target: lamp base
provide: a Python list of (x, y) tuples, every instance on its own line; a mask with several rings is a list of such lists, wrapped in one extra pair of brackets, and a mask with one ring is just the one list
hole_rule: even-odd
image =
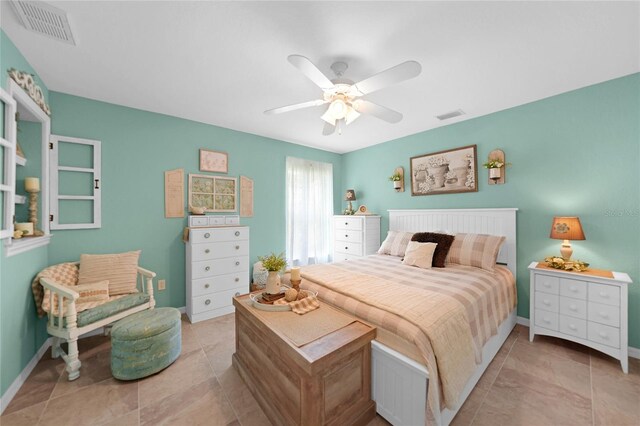
[(569, 240), (564, 240), (561, 246), (561, 251), (560, 249), (561, 256), (563, 260), (568, 261), (570, 260), (573, 253), (573, 250), (570, 243), (569, 244)]

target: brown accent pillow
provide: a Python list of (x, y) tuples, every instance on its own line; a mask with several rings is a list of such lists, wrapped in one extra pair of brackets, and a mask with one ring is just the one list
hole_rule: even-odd
[(428, 242), (437, 244), (433, 257), (432, 263), (432, 267), (445, 268), (445, 261), (450, 248), (456, 236), (452, 235), (428, 232), (422, 232), (420, 233), (415, 233), (410, 241), (415, 241), (423, 243), (427, 243)]
[(82, 254), (80, 258), (80, 266), (78, 284), (92, 283), (104, 280), (109, 280), (109, 296), (133, 293), (137, 293), (137, 273), (138, 261), (140, 254), (140, 250), (136, 251), (114, 254), (94, 255)]

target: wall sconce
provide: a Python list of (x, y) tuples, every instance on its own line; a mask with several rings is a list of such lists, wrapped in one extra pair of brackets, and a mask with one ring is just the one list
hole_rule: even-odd
[(389, 180), (393, 182), (394, 188), (396, 192), (404, 192), (404, 172), (403, 167), (397, 167), (389, 178)]
[(504, 184), (505, 182), (506, 167), (510, 165), (510, 163), (506, 163), (505, 158), (505, 153), (501, 150), (492, 150), (488, 157), (488, 161), (482, 165), (484, 168), (488, 169), (488, 181), (489, 185)]

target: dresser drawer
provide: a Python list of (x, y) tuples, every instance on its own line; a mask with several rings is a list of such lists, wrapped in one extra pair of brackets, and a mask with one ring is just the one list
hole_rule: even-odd
[(344, 217), (342, 218), (334, 218), (334, 227), (336, 230), (340, 229), (345, 230), (343, 229), (352, 230), (362, 230), (362, 219), (357, 217)]
[(232, 305), (232, 297), (247, 293), (245, 286), (244, 286), (212, 294), (209, 294), (193, 298), (192, 305), (193, 314), (197, 314), (203, 312), (220, 308)]
[(196, 244), (191, 246), (191, 257), (192, 261), (197, 261), (222, 258), (237, 256), (244, 256), (249, 254), (249, 242), (246, 240), (242, 240), (238, 241), (232, 241), (209, 243)]
[(363, 257), (359, 255), (348, 254), (344, 253), (334, 253), (334, 256), (333, 261), (336, 262), (346, 261), (350, 260), (359, 259)]
[(617, 306), (607, 305), (593, 302), (589, 302), (588, 307), (588, 320), (599, 323), (615, 327), (620, 327), (620, 308)]
[(599, 343), (616, 348), (620, 348), (620, 329), (613, 327), (588, 321), (588, 340)]
[(559, 296), (546, 293), (536, 292), (535, 295), (535, 307), (542, 310), (552, 312), (559, 312)]
[(567, 297), (560, 296), (560, 306), (559, 310), (560, 314), (582, 319), (587, 319), (587, 300), (580, 300)]
[(191, 281), (191, 293), (192, 297), (196, 297), (212, 293), (229, 290), (244, 285), (247, 290), (249, 286), (248, 270), (236, 273), (198, 279)]
[(350, 242), (361, 243), (363, 235), (362, 231), (344, 230), (335, 230), (335, 240), (338, 241)]
[(354, 243), (338, 241), (334, 245), (334, 249), (335, 253), (341, 253), (358, 255), (362, 256), (362, 244), (358, 243)]
[(559, 284), (560, 291), (560, 295), (577, 299), (586, 300), (587, 298), (587, 282), (585, 281), (561, 278)]
[(578, 337), (585, 339), (587, 338), (587, 321), (584, 319), (580, 319), (560, 314), (559, 319), (559, 331), (566, 334)]
[(249, 240), (249, 228), (241, 228), (231, 227), (229, 228), (217, 228), (195, 229), (191, 229), (189, 235), (189, 240), (192, 244), (196, 244), (212, 242), (232, 241)]
[(535, 313), (535, 326), (542, 327), (551, 330), (557, 331), (558, 329), (559, 314), (545, 311), (536, 308)]
[(537, 274), (535, 280), (535, 290), (538, 291), (551, 294), (559, 294), (559, 278), (547, 275)]
[(195, 279), (235, 273), (243, 271), (248, 271), (249, 265), (248, 256), (240, 256), (238, 257), (232, 257), (221, 259), (208, 260), (196, 262), (192, 262), (191, 268), (192, 272), (192, 278)]
[(588, 285), (588, 300), (591, 302), (595, 302), (604, 304), (609, 305), (620, 306), (620, 291), (619, 287), (610, 285), (593, 283), (589, 282)]

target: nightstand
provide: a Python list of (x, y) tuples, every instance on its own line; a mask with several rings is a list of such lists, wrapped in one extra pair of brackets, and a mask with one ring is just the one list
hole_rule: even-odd
[(628, 374), (628, 285), (633, 282), (626, 273), (592, 269), (584, 272), (572, 272), (553, 269), (540, 262), (533, 262), (529, 265), (530, 275), (530, 342), (536, 334), (546, 335), (569, 340), (588, 346), (620, 360), (623, 372)]

